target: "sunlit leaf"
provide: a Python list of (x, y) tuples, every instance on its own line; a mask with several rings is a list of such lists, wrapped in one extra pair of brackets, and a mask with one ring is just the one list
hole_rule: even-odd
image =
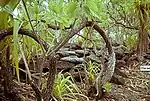
[(11, 9), (14, 10), (17, 6), (20, 0), (10, 0), (10, 2), (8, 4)]
[(13, 35), (13, 42), (14, 40), (13, 47), (13, 59), (16, 70), (17, 77), (19, 82), (20, 82), (19, 73), (19, 55), (18, 42), (18, 33), (20, 25), (20, 22), (17, 20), (14, 21)]
[(110, 92), (112, 87), (112, 84), (108, 82), (106, 82), (103, 86), (103, 88), (107, 91), (105, 92)]
[(98, 12), (98, 8), (96, 2), (93, 0), (87, 0), (87, 4), (86, 4), (89, 8), (90, 9), (95, 13)]
[(49, 8), (51, 11), (57, 13), (55, 14), (59, 14), (62, 10), (63, 8), (62, 4), (63, 6), (63, 2), (55, 2), (51, 1), (53, 2), (49, 3)]
[(77, 6), (77, 2), (72, 2), (68, 3), (68, 5), (66, 6), (66, 10), (68, 14), (73, 14)]
[(37, 4), (35, 4), (34, 9), (35, 13), (38, 14), (39, 13), (39, 9)]

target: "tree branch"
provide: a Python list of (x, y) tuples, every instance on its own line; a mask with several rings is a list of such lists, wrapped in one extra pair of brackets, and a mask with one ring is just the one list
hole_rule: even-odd
[[(34, 39), (37, 43), (41, 43), (46, 51), (47, 51), (49, 46), (47, 42), (46, 43), (43, 39), (42, 40), (40, 36), (34, 34), (34, 32), (26, 29), (21, 28), (20, 30), (19, 28), (18, 34), (23, 35), (29, 36), (30, 37)], [(7, 28), (9, 29), (0, 30), (0, 41), (4, 39), (6, 37), (10, 35), (13, 35), (13, 28)]]
[(108, 12), (107, 13), (110, 17), (110, 18), (114, 20), (115, 24), (120, 25), (121, 25), (121, 27), (129, 29), (138, 30), (139, 30), (139, 28), (134, 26), (128, 26), (124, 24), (123, 23), (118, 21)]
[[(109, 10), (109, 9), (112, 6), (113, 9), (115, 9), (117, 13), (118, 12), (119, 15), (118, 16), (120, 17), (117, 19), (110, 12), (110, 11), (107, 12), (108, 15), (110, 16), (111, 19), (113, 20), (116, 25), (121, 25), (121, 27), (123, 27), (123, 28), (132, 29), (132, 30), (139, 30), (139, 28), (137, 26), (132, 26), (128, 18), (129, 18), (123, 8), (122, 5), (120, 5), (118, 4), (119, 7), (120, 7), (121, 10), (122, 10), (122, 13), (120, 12), (120, 10), (118, 10), (118, 8), (115, 7), (113, 4), (112, 5), (106, 5), (107, 8)], [(110, 1), (112, 3), (112, 1)], [(123, 14), (122, 13), (123, 13)], [(119, 21), (118, 21), (119, 20)]]

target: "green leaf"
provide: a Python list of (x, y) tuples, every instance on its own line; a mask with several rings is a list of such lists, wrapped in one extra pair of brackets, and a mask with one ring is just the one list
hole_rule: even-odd
[(7, 28), (8, 27), (8, 23), (9, 13), (5, 12), (6, 11), (1, 11), (0, 14), (0, 29)]
[(34, 11), (37, 15), (39, 13), (39, 9), (37, 4), (36, 3), (34, 7)]
[(66, 7), (66, 9), (67, 13), (72, 14), (75, 10), (77, 6), (77, 2), (72, 2), (68, 3), (68, 5)]
[(110, 92), (112, 87), (112, 84), (108, 82), (106, 82), (103, 86), (103, 88), (107, 91), (105, 92)]
[(62, 7), (63, 3), (64, 2), (57, 2), (51, 1), (49, 4), (49, 8), (51, 11), (57, 13), (55, 14), (59, 14), (63, 9), (63, 5)]
[(57, 6), (54, 6), (54, 10), (57, 14), (61, 12), (61, 7), (59, 5), (55, 5)]
[(13, 34), (13, 42), (14, 40), (13, 47), (13, 55), (12, 53), (13, 57), (13, 61), (16, 69), (17, 78), (20, 83), (19, 72), (19, 55), (18, 42), (18, 33), (20, 26), (20, 22), (18, 20), (14, 20)]
[(96, 1), (92, 0), (88, 0), (86, 3), (86, 4), (89, 8), (90, 9), (95, 13), (99, 12), (98, 11), (98, 9)]
[(20, 0), (10, 0), (9, 4), (8, 2), (9, 7), (13, 10), (16, 8), (19, 3)]

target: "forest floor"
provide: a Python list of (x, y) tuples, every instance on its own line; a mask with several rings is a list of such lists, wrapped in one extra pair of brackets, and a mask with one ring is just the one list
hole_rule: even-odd
[[(150, 72), (144, 72), (140, 71), (140, 66), (143, 64), (148, 65), (150, 61), (149, 54), (146, 55), (141, 63), (140, 64), (136, 56), (132, 51), (132, 53), (124, 51), (120, 46), (119, 48), (115, 48), (116, 58), (116, 67), (114, 76), (111, 81), (112, 84), (110, 92), (104, 93), (102, 99), (97, 100), (100, 101), (150, 101)], [(61, 58), (57, 63), (56, 67), (58, 72), (62, 71), (62, 73), (66, 73), (67, 72), (71, 74), (73, 79), (74, 79), (74, 82), (81, 91), (83, 95), (87, 96), (89, 100), (90, 101), (96, 101), (95, 98), (96, 91), (90, 88), (92, 84), (93, 83), (90, 83), (86, 77), (87, 76), (84, 70), (79, 67), (82, 65), (87, 65), (83, 63), (85, 58), (90, 60), (94, 62), (98, 60), (103, 55), (102, 50), (100, 51), (96, 51), (96, 52), (91, 49), (83, 50), (82, 48), (75, 46), (71, 46), (61, 49), (58, 53), (61, 57)], [(20, 74), (21, 82), (22, 83), (18, 83), (15, 79), (14, 82), (16, 82), (16, 90), (20, 91), (20, 92), (27, 100), (24, 101), (36, 101), (35, 98), (35, 94), (30, 86), (24, 82), (25, 80), (25, 74), (21, 75)], [(2, 85), (0, 83), (0, 101), (9, 101), (4, 95), (4, 89)], [(45, 75), (48, 71), (47, 66), (47, 62), (46, 60), (44, 64), (43, 75)], [(32, 74), (34, 79), (35, 77), (36, 79), (38, 73), (37, 72)], [(107, 56), (102, 58), (105, 60), (104, 63), (107, 63)], [(36, 67), (38, 66), (33, 66), (32, 62), (31, 64), (29, 64), (30, 68)], [(82, 98), (78, 100), (76, 101), (86, 101), (86, 99)], [(23, 63), (20, 62), (20, 68), (23, 68)], [(37, 57), (34, 57), (34, 62), (36, 61), (37, 62)], [(69, 100), (63, 100), (66, 101), (71, 101)], [(41, 60), (39, 59), (38, 59), (39, 62)], [(105, 65), (107, 64), (102, 64)]]
[[(124, 85), (120, 85), (114, 84), (113, 85), (111, 92), (107, 95), (107, 99), (109, 100), (103, 100), (106, 101), (150, 101), (150, 74), (148, 72), (146, 73), (140, 71), (139, 68), (140, 68), (138, 64), (139, 63), (136, 63), (134, 68), (130, 66), (126, 68), (123, 70), (124, 72), (128, 77), (127, 78), (123, 78), (125, 79), (125, 83)], [(113, 99), (115, 100), (112, 100)]]

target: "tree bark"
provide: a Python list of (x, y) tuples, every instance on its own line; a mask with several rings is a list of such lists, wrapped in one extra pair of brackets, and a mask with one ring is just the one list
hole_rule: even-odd
[(55, 79), (56, 71), (56, 63), (57, 59), (56, 59), (54, 54), (52, 55), (51, 56), (49, 60), (49, 72), (48, 77), (46, 90), (44, 92), (44, 101), (50, 101), (50, 100), (52, 97), (52, 93)]
[(138, 56), (143, 56), (144, 53), (148, 52), (149, 45), (148, 44), (148, 33), (146, 27), (148, 22), (148, 18), (146, 13), (146, 9), (144, 8), (142, 7), (144, 6), (140, 6), (139, 13), (140, 26), (139, 33), (138, 43), (137, 46), (138, 44), (137, 49)]

